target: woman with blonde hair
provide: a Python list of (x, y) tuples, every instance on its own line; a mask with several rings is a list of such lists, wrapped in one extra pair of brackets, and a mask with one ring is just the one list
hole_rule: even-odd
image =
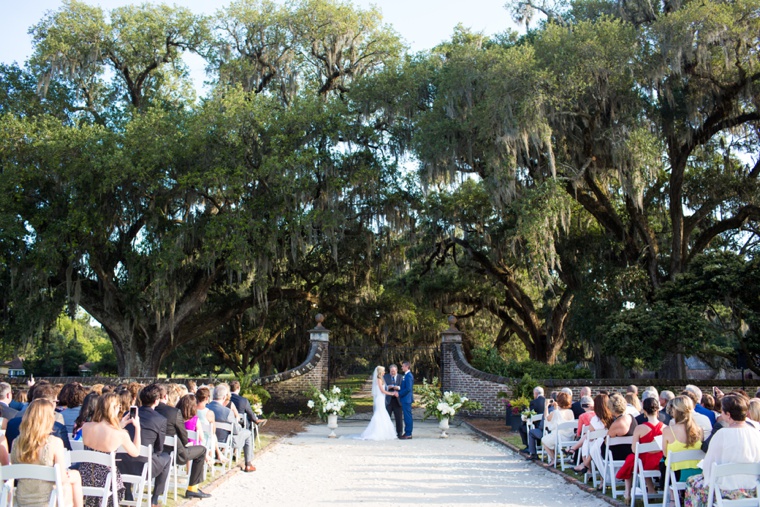
[(756, 429), (760, 429), (760, 399), (753, 398), (749, 400), (748, 423), (749, 424), (753, 425)]
[(383, 379), (386, 369), (382, 366), (377, 366), (374, 371), (372, 376), (373, 414), (369, 423), (361, 435), (354, 437), (363, 440), (392, 440), (398, 438), (395, 427), (386, 408), (386, 396), (393, 396), (397, 395), (395, 391), (388, 391)]
[[(50, 434), (55, 421), (55, 405), (47, 399), (41, 398), (30, 403), (23, 416), (20, 426), (20, 435), (14, 439), (11, 454), (11, 462), (15, 464), (31, 464), (49, 466), (66, 463), (63, 441), (59, 438)], [(53, 483), (34, 479), (17, 480), (16, 491), (14, 497), (15, 505), (19, 507), (48, 507), (50, 496), (55, 486)], [(65, 473), (62, 478), (64, 502), (67, 506), (82, 507), (83, 503), (83, 496), (81, 478), (78, 472), (72, 470)]]
[[(121, 396), (115, 393), (106, 393), (99, 398), (91, 421), (84, 424), (82, 430), (82, 439), (86, 450), (91, 450), (105, 453), (109, 453), (123, 447), (127, 454), (133, 457), (138, 456), (140, 451), (140, 422), (138, 417), (132, 419), (128, 411), (122, 418), (122, 403)], [(83, 485), (98, 487), (103, 486), (107, 476), (111, 471), (108, 467), (92, 463), (80, 463), (78, 467), (82, 478)], [(99, 507), (100, 499), (96, 497), (87, 497), (84, 504), (88, 507)], [(124, 486), (120, 475), (117, 470), (117, 483), (119, 499), (123, 498)], [(131, 440), (128, 433), (124, 428), (130, 424), (134, 426), (134, 436)]]
[[(670, 425), (663, 432), (662, 446), (667, 465), (670, 453), (684, 451), (701, 449), (703, 432), (693, 419), (694, 404), (691, 398), (682, 395), (676, 397), (668, 403), (667, 412), (673, 418)], [(677, 480), (683, 482), (692, 475), (700, 473), (698, 466), (698, 460), (674, 463), (671, 468), (675, 472)]]

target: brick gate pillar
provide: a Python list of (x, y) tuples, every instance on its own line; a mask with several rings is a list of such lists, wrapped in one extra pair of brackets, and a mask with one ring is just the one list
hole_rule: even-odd
[(310, 341), (312, 345), (321, 345), (321, 358), (315, 368), (312, 378), (315, 386), (320, 390), (327, 388), (329, 381), (329, 335), (330, 331), (321, 325), (326, 318), (321, 313), (314, 316), (317, 324), (314, 328), (308, 331), (310, 336)]
[(457, 367), (453, 359), (452, 349), (457, 345), (461, 345), (463, 333), (456, 328), (457, 318), (453, 315), (448, 317), (449, 328), (441, 333), (441, 385), (443, 391), (454, 390), (454, 384)]

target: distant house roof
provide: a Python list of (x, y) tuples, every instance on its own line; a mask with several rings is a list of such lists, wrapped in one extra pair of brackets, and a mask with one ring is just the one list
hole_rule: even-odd
[(78, 370), (81, 372), (82, 371), (91, 371), (93, 366), (92, 363), (88, 362), (85, 363), (78, 366)]
[(7, 368), (16, 370), (19, 369), (24, 369), (23, 362), (23, 360), (18, 357), (10, 361), (3, 363), (0, 366), (7, 367)]

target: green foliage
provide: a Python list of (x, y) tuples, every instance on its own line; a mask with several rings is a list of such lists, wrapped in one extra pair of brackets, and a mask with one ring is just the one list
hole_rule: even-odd
[[(526, 386), (531, 383), (533, 378), (538, 379), (563, 379), (592, 378), (591, 372), (586, 368), (578, 368), (575, 363), (561, 363), (550, 365), (533, 360), (521, 361), (506, 361), (493, 349), (480, 348), (472, 350), (472, 366), (481, 371), (510, 378), (522, 378)], [(513, 391), (513, 395), (520, 396), (532, 394), (532, 390), (536, 383), (528, 388), (519, 390), (519, 395)], [(530, 380), (526, 382), (525, 376)]]

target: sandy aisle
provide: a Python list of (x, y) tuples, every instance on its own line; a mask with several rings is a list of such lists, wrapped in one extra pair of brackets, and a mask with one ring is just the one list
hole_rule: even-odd
[(239, 473), (213, 492), (213, 497), (199, 502), (199, 507), (238, 507), (337, 505), (388, 506), (393, 505), (475, 506), (485, 504), (512, 506), (607, 506), (607, 504), (566, 483), (560, 478), (524, 460), (498, 445), (487, 443), (462, 427), (451, 429), (449, 439), (438, 439), (437, 422), (415, 422), (414, 439), (409, 441), (367, 442), (350, 439), (345, 436), (360, 433), (366, 424), (362, 421), (342, 422), (336, 432), (343, 437), (336, 439), (325, 438), (329, 431), (324, 425), (308, 427), (306, 432), (283, 440), (277, 447), (255, 460), (258, 471), (250, 474)]

